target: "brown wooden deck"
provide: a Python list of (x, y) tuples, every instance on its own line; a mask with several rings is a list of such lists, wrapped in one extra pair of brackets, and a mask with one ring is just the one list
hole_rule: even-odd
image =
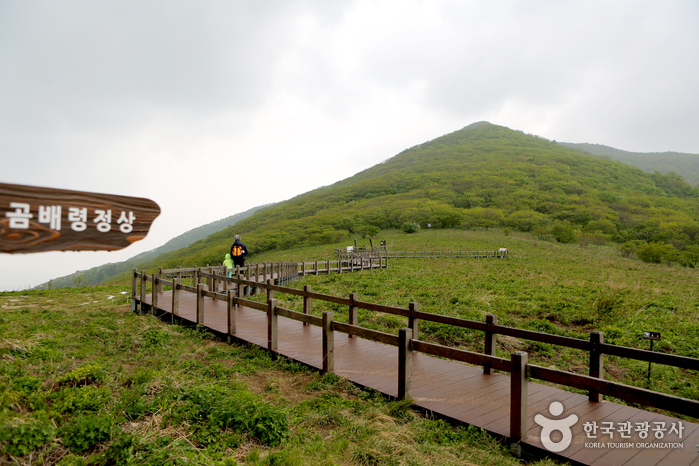
[[(559, 459), (585, 465), (680, 465), (699, 464), (699, 424), (688, 422), (610, 402), (590, 402), (587, 396), (528, 381), (528, 434), (523, 443), (525, 448), (534, 448)], [(484, 375), (481, 367), (476, 367), (415, 352), (412, 364), (412, 394), (416, 405), (440, 416), (468, 423), (505, 437), (509, 436), (510, 382), (509, 375), (498, 374)], [(398, 392), (398, 348), (336, 332), (335, 337), (335, 373), (359, 385), (372, 388), (394, 398)], [(322, 329), (279, 316), (278, 323), (278, 353), (318, 369), (322, 368)], [(571, 445), (562, 452), (553, 455), (545, 449), (540, 438), (542, 428), (533, 421), (537, 413), (553, 419), (547, 408), (556, 400), (564, 405), (563, 418), (575, 413), (579, 420), (572, 428), (573, 437)], [(236, 311), (237, 327), (235, 338), (267, 348), (267, 318), (265, 312), (239, 306)], [(226, 334), (226, 303), (206, 298), (204, 320), (204, 327)], [(181, 293), (178, 317), (196, 323), (196, 301), (194, 293)], [(633, 423), (648, 421), (651, 427), (645, 440), (633, 430), (630, 438), (620, 438), (619, 423), (629, 421)], [(582, 426), (588, 422), (596, 422), (600, 428), (605, 421), (613, 423), (613, 438), (597, 430), (597, 439), (588, 438)], [(171, 313), (171, 292), (159, 293), (158, 308), (165, 313)], [(664, 422), (667, 430), (663, 439), (656, 439), (652, 429), (655, 422)], [(679, 443), (682, 447), (648, 448), (637, 443)], [(683, 427), (682, 436), (668, 434), (671, 424), (680, 422)], [(605, 448), (591, 447), (592, 443), (605, 443)], [(625, 448), (619, 443), (632, 443), (632, 448)], [(151, 304), (152, 296), (148, 295), (145, 302)], [(555, 442), (560, 438), (554, 433), (552, 437)]]

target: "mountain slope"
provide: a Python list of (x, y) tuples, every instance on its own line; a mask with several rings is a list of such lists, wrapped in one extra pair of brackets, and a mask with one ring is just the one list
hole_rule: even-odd
[(575, 238), (575, 229), (622, 242), (634, 239), (649, 241), (675, 241), (678, 248), (693, 244), (699, 239), (699, 192), (675, 175), (649, 174), (636, 167), (590, 155), (522, 132), (481, 122), (406, 150), (384, 162), (330, 186), (320, 188), (261, 210), (237, 224), (234, 231), (229, 228), (180, 250), (159, 257), (157, 264), (166, 267), (189, 264), (219, 263), (227, 250), (233, 233), (240, 233), (252, 253), (301, 245), (330, 243), (367, 231), (368, 227), (383, 229), (400, 227), (408, 221), (439, 228), (471, 228), (510, 227), (523, 231), (542, 230), (561, 240)]
[(49, 283), (52, 288), (72, 287), (77, 283), (88, 285), (94, 285), (109, 281), (120, 274), (147, 263), (152, 259), (162, 255), (188, 246), (193, 243), (225, 228), (231, 226), (255, 213), (255, 212), (267, 205), (252, 208), (244, 212), (232, 215), (222, 219), (203, 225), (188, 231), (170, 240), (158, 248), (138, 254), (122, 262), (110, 263), (83, 271), (78, 271), (69, 275), (55, 278), (34, 288), (35, 289), (49, 289)]
[(580, 143), (572, 143), (558, 142), (558, 144), (575, 149), (580, 149), (594, 155), (604, 156), (636, 166), (647, 172), (652, 172), (657, 171), (663, 173), (667, 173), (674, 172), (680, 174), (684, 180), (693, 185), (699, 184), (699, 154), (682, 153), (674, 152), (650, 153), (630, 152), (598, 144)]

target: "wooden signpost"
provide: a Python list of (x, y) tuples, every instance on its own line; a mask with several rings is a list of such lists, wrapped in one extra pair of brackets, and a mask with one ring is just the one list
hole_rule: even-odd
[(153, 201), (143, 198), (20, 185), (0, 183), (0, 253), (23, 253), (53, 251), (118, 250), (146, 237), (151, 224), (160, 213), (160, 207)]

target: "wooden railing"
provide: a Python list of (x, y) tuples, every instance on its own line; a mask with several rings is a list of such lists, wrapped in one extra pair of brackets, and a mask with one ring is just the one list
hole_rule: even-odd
[[(208, 285), (197, 283), (192, 287), (183, 285), (178, 274), (186, 269), (161, 270), (151, 276), (133, 269), (132, 295), (134, 302), (139, 303), (142, 312), (147, 304), (145, 291), (149, 280), (157, 290), (164, 285), (172, 287), (172, 318), (178, 314), (179, 293), (183, 291), (197, 293), (197, 323), (204, 323), (205, 297), (228, 302), (228, 339), (236, 334), (235, 306), (240, 305), (266, 312), (268, 320), (268, 350), (277, 350), (277, 317), (281, 316), (322, 328), (322, 370), (328, 372), (334, 371), (334, 331), (398, 347), (399, 359), (398, 398), (411, 397), (411, 360), (414, 351), (481, 366), (485, 373), (498, 370), (511, 373), (511, 396), (510, 439), (517, 442), (527, 434), (527, 379), (532, 378), (587, 391), (590, 401), (600, 401), (604, 394), (623, 400), (699, 418), (699, 402), (611, 381), (604, 380), (604, 354), (667, 365), (690, 370), (699, 370), (699, 359), (654, 352), (604, 343), (603, 332), (590, 332), (590, 341), (498, 325), (496, 316), (491, 314), (482, 322), (428, 313), (419, 311), (418, 303), (412, 302), (407, 309), (359, 301), (357, 293), (352, 293), (346, 298), (314, 293), (307, 284), (302, 290), (278, 285), (271, 278), (266, 281), (248, 280), (240, 273), (238, 278), (220, 275), (214, 271), (196, 270), (197, 280), (211, 280)], [(589, 376), (530, 364), (527, 353), (518, 351), (511, 354), (509, 359), (496, 356), (497, 334), (577, 349), (589, 353)], [(419, 320), (444, 324), (484, 332), (484, 354), (419, 340)], [(394, 335), (361, 327), (358, 321), (358, 309), (387, 313), (407, 318), (407, 326)], [(333, 312), (325, 311), (320, 318), (311, 314), (313, 299), (348, 306), (348, 323), (335, 321)], [(274, 297), (275, 292), (303, 297), (303, 312), (282, 308)], [(242, 298), (246, 289), (264, 289), (267, 293), (266, 304)], [(157, 307), (157, 293), (153, 293), (153, 307)], [(160, 277), (175, 274), (171, 281)], [(223, 291), (217, 291), (223, 282)]]
[(382, 253), (382, 257), (393, 258), (503, 258), (508, 257), (508, 251), (505, 247), (500, 249), (492, 251), (432, 251), (424, 250), (402, 251), (387, 251)]

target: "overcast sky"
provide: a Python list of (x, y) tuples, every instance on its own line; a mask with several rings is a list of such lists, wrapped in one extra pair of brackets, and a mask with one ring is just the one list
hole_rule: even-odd
[(413, 146), (481, 120), (561, 141), (598, 143), (636, 152), (671, 151), (699, 153), (699, 3), (693, 0), (633, 1), (469, 1), (463, 0), (281, 1), (86, 1), (0, 0), (0, 182), (15, 183), (144, 197), (157, 201), (163, 211), (146, 239), (119, 252), (63, 252), (0, 256), (0, 290), (24, 289), (52, 278), (110, 262), (117, 262), (153, 248), (190, 229), (261, 204), (277, 202), (345, 178)]

